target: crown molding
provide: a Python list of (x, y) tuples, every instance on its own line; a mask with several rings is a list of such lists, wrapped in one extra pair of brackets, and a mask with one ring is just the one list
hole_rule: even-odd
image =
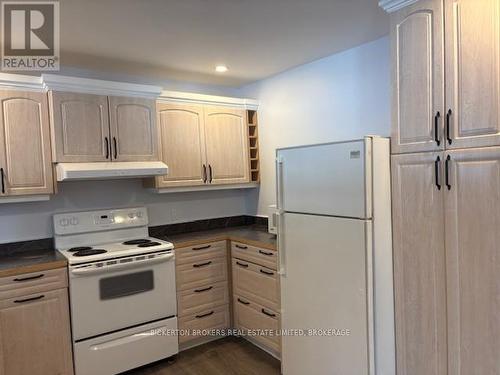
[(136, 97), (156, 98), (160, 95), (162, 88), (158, 86), (136, 84), (113, 81), (109, 81), (92, 79), (66, 76), (51, 74), (42, 74), (42, 80), (45, 90), (51, 90), (64, 91), (102, 95)]
[(257, 110), (258, 108), (259, 102), (253, 99), (218, 96), (202, 94), (173, 91), (164, 90), (161, 94), (158, 99), (163, 102), (174, 103), (187, 103), (194, 104), (217, 105), (222, 105), (227, 107), (231, 107), (244, 109)]
[(4, 73), (0, 73), (0, 87), (7, 89), (31, 90), (36, 91), (44, 91), (43, 83), (40, 76), (33, 76), (14, 74)]
[(379, 3), (379, 7), (383, 8), (387, 13), (391, 13), (401, 9), (412, 4), (416, 3), (418, 0), (380, 0)]

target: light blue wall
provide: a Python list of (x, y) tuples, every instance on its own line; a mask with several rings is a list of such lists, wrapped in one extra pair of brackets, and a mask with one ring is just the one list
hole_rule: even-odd
[(260, 192), (255, 194), (253, 212), (267, 216), (267, 205), (275, 203), (275, 176), (274, 167), (275, 149), (280, 147), (358, 138), (370, 134), (389, 136), (390, 129), (390, 49), (388, 36), (375, 41), (290, 70), (270, 78), (242, 88), (241, 95), (260, 100), (259, 115), (259, 136), (262, 182)]

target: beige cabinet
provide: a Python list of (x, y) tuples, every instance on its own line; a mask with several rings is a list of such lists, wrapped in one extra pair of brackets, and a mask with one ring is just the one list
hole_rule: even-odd
[(47, 375), (73, 375), (73, 370), (68, 295), (67, 286), (67, 269), (57, 269), (34, 274), (28, 274), (1, 278), (2, 292), (0, 299), (0, 375), (24, 375), (28, 374)]
[(111, 97), (99, 95), (49, 91), (53, 152), (54, 162), (82, 162), (119, 161), (145, 161), (158, 160), (158, 142), (156, 126), (155, 101), (141, 98)]
[(1, 104), (0, 109), (1, 120), (0, 125), (0, 175), (1, 181), (0, 196), (10, 196), (44, 194), (53, 193), (53, 185), (50, 146), (50, 134), (47, 98), (45, 93), (35, 92), (1, 90), (0, 95)]
[(392, 149), (394, 153), (428, 151), (440, 150), (444, 148), (443, 133), (444, 103), (444, 65), (443, 4), (442, 0), (422, 0), (411, 6), (404, 8), (391, 16), (391, 38), (393, 62), (392, 73), (393, 100), (392, 109)]
[(499, 354), (500, 342), (500, 229), (500, 147), (487, 148), (447, 152), (449, 183), (450, 190), (446, 189), (445, 199), (446, 215), (446, 250), (447, 270), (449, 374), (497, 374), (500, 370), (500, 358)]
[(169, 170), (168, 175), (157, 177), (156, 184), (158, 187), (181, 186), (191, 186), (204, 185), (207, 181), (207, 166), (205, 148), (205, 136), (203, 107), (201, 106), (158, 103), (157, 107), (161, 149), (161, 157), (164, 163), (168, 164)]
[(445, 0), (446, 38), (446, 107), (449, 112), (449, 133), (450, 143), (446, 146), (454, 149), (459, 148), (500, 145), (500, 0)]
[(109, 105), (109, 111), (110, 127), (113, 156), (113, 160), (122, 161), (151, 161), (158, 160), (158, 142), (156, 122), (156, 108), (155, 100), (151, 99), (122, 97), (113, 97), (108, 97)]
[(246, 117), (246, 111), (221, 107), (205, 107), (205, 129), (206, 151), (209, 171), (208, 175), (209, 183), (214, 184), (244, 183), (249, 182), (249, 158), (248, 133)]
[(169, 175), (156, 178), (154, 185), (157, 188), (206, 186), (250, 183), (249, 134), (247, 122), (247, 111), (232, 108), (159, 102), (157, 106), (162, 159), (169, 167)]
[(442, 168), (443, 153), (425, 153), (392, 156), (393, 236), (395, 302), (397, 373), (412, 375), (446, 375), (447, 362), (446, 335), (446, 282), (444, 230), (444, 186)]
[(421, 0), (391, 15), (391, 27), (393, 60), (392, 153), (406, 153), (447, 149), (457, 149), (500, 145), (500, 0)]

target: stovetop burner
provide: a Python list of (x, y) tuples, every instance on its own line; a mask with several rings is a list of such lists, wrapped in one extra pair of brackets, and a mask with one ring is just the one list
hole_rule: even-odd
[(138, 245), (137, 247), (143, 248), (145, 247), (149, 247), (161, 245), (159, 242), (146, 242), (148, 243), (143, 243)]
[(122, 244), (127, 245), (138, 245), (151, 243), (152, 241), (148, 239), (135, 239), (127, 241), (126, 241)]
[(102, 249), (94, 249), (90, 248), (88, 249), (80, 250), (75, 252), (73, 255), (77, 257), (89, 256), (94, 255), (105, 253), (107, 252), (106, 250)]
[(75, 247), (71, 248), (68, 250), (66, 251), (71, 252), (77, 252), (81, 251), (90, 250), (92, 249), (92, 247), (86, 246), (82, 246), (78, 247)]

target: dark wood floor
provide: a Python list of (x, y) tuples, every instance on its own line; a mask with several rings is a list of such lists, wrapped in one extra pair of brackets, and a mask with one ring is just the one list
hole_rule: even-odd
[(182, 352), (176, 357), (175, 361), (162, 361), (134, 370), (127, 372), (126, 375), (280, 375), (280, 362), (265, 352), (243, 339), (233, 337), (229, 337), (191, 349)]

